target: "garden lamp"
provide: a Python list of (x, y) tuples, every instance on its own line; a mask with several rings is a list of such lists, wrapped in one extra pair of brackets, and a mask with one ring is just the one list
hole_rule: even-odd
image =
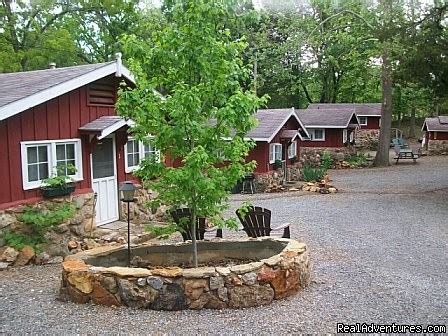
[(130, 203), (135, 201), (134, 194), (135, 196), (135, 191), (137, 190), (136, 186), (131, 182), (129, 181), (125, 181), (127, 182), (123, 182), (119, 190), (122, 194), (122, 198), (121, 200), (126, 203), (127, 203), (127, 235), (128, 238), (127, 243), (128, 241), (127, 248), (127, 260), (128, 267), (130, 267), (131, 261), (131, 252), (130, 243), (131, 245), (130, 236)]

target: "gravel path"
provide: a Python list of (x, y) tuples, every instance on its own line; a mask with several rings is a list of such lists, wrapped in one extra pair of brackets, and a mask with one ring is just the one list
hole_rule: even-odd
[[(384, 169), (354, 170), (333, 172), (334, 182), (344, 192), (333, 195), (275, 195), (269, 199), (252, 197), (253, 203), (273, 209), (274, 223), (291, 222), (293, 238), (307, 242), (312, 250), (314, 265), (314, 279), (310, 287), (297, 295), (285, 300), (276, 301), (269, 306), (243, 310), (160, 312), (63, 303), (56, 300), (60, 270), (59, 266), (28, 267), (0, 272), (0, 334), (157, 334), (182, 335), (201, 334), (251, 334), (255, 335), (313, 333), (335, 333), (337, 322), (353, 323), (448, 324), (448, 158), (424, 158), (415, 166), (405, 164)], [(239, 234), (225, 232), (226, 237)], [(237, 206), (242, 202), (236, 200), (232, 205)], [(392, 187), (391, 182), (398, 182)]]

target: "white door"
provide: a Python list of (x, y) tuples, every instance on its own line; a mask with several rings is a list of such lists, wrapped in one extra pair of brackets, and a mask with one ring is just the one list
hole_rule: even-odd
[(115, 221), (119, 219), (118, 204), (118, 193), (116, 169), (116, 162), (115, 141), (114, 137), (108, 137), (98, 141), (91, 155), (92, 179), (92, 188), (97, 195), (96, 212), (96, 224), (100, 225)]

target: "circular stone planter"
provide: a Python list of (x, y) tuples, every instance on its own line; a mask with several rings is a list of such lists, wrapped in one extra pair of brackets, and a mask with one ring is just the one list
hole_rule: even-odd
[(132, 248), (132, 255), (139, 264), (160, 265), (147, 268), (125, 268), (127, 254), (126, 245), (101, 247), (89, 250), (67, 257), (63, 263), (62, 283), (60, 292), (62, 299), (79, 303), (91, 302), (111, 306), (125, 305), (130, 307), (160, 310), (244, 308), (268, 304), (274, 300), (290, 296), (310, 283), (310, 263), (308, 250), (306, 245), (290, 239), (264, 237), (255, 239), (203, 241), (198, 242), (198, 251), (199, 263), (208, 264), (212, 263), (219, 264), (226, 260), (239, 260), (238, 264), (226, 267), (220, 266), (213, 267), (181, 268), (172, 265), (182, 265), (191, 262), (191, 242), (172, 245), (141, 245)]

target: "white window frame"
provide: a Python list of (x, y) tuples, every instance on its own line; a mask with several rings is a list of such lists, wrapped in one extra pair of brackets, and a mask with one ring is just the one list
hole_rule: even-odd
[[(362, 126), (367, 126), (368, 122), (368, 117), (366, 116), (358, 116), (359, 124)], [(364, 121), (365, 119), (365, 123), (362, 123), (361, 121), (362, 117)]]
[(343, 129), (342, 136), (342, 143), (345, 144), (347, 142), (348, 138), (348, 131), (347, 129)]
[[(278, 143), (271, 143), (269, 146), (269, 163), (271, 164), (275, 163), (276, 160), (282, 160), (282, 152), (283, 148), (282, 144)], [(279, 148), (279, 151), (277, 152), (276, 148)], [(276, 154), (279, 154), (280, 157), (277, 157)]]
[[(128, 157), (127, 142), (124, 146), (125, 164), (125, 172), (127, 173), (131, 173), (140, 167), (140, 165), (129, 166), (128, 163)], [(138, 141), (139, 159), (139, 164), (145, 157), (146, 159), (145, 147), (145, 143), (142, 141)], [(154, 152), (156, 156), (156, 162), (160, 162), (160, 151), (159, 151), (155, 148)], [(128, 141), (134, 141), (137, 140), (133, 137), (128, 137)], [(149, 140), (153, 139), (153, 137), (148, 137), (148, 141)]]
[(37, 146), (47, 146), (48, 168), (48, 176), (50, 177), (56, 175), (54, 170), (57, 164), (56, 151), (56, 144), (75, 144), (75, 162), (76, 172), (73, 176), (69, 176), (75, 181), (83, 181), (83, 173), (82, 150), (81, 139), (74, 139), (47, 140), (35, 141), (21, 141), (21, 155), (22, 177), (23, 190), (27, 190), (39, 188), (42, 186), (42, 180), (28, 182), (28, 157), (27, 148)]
[(290, 159), (297, 156), (297, 143), (298, 142), (294, 141), (289, 145), (288, 150), (288, 159)]
[[(324, 128), (318, 128), (314, 129), (308, 129), (308, 134), (309, 132), (310, 136), (311, 141), (325, 141), (325, 136), (326, 136)], [(318, 130), (322, 131), (322, 138), (320, 138), (316, 139), (315, 135), (315, 131)]]

